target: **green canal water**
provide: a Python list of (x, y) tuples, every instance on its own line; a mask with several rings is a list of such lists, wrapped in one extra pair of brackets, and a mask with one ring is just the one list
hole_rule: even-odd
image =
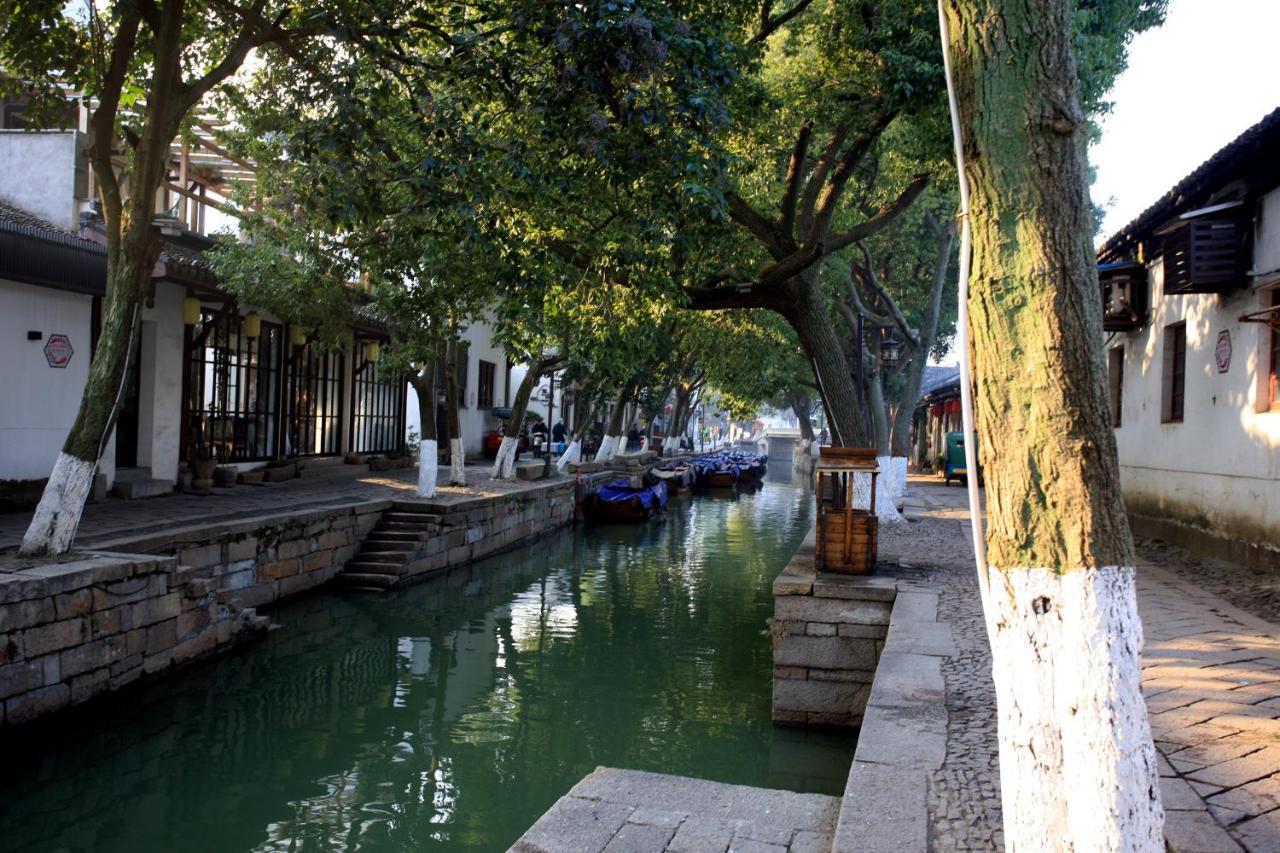
[(810, 494), (772, 475), (761, 490), (732, 497), (675, 498), (664, 525), (583, 528), (386, 596), (315, 595), (274, 612), (281, 629), (237, 653), (0, 741), (0, 850), (45, 851), (387, 851), (504, 850), (581, 777), (599, 765), (644, 769), (768, 787), (836, 793), (842, 790), (854, 739), (776, 729), (770, 723), (770, 583), (792, 554), (810, 523)]

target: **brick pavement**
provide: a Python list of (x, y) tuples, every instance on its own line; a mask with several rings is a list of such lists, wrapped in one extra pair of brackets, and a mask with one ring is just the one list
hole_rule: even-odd
[[(1280, 852), (1280, 609), (1276, 605), (1280, 579), (1216, 560), (1203, 559), (1160, 543), (1139, 543), (1137, 594), (1144, 627), (1143, 685), (1160, 762), (1162, 798), (1166, 811), (1166, 840), (1173, 853)], [(943, 665), (947, 683), (948, 749), (946, 765), (936, 773), (929, 793), (934, 849), (998, 849), (1002, 848), (994, 694), (991, 684), (989, 650), (978, 606), (968, 535), (965, 490), (925, 477), (912, 477), (906, 516), (916, 521), (903, 529), (882, 531), (882, 559), (898, 561), (944, 589), (938, 617), (951, 622), (959, 653)]]

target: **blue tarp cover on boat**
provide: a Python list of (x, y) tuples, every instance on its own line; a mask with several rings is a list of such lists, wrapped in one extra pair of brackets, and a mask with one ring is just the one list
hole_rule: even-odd
[(605, 502), (625, 502), (637, 497), (641, 500), (642, 504), (657, 509), (664, 509), (667, 502), (667, 485), (663, 482), (659, 482), (653, 486), (637, 489), (630, 487), (628, 480), (620, 479), (602, 485), (597, 493), (598, 498)]

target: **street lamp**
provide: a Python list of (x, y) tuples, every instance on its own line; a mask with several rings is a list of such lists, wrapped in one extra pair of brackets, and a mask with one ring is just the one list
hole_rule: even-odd
[(897, 366), (901, 352), (901, 344), (893, 335), (892, 331), (889, 331), (888, 336), (881, 341), (881, 361), (883, 366), (889, 369), (893, 369)]

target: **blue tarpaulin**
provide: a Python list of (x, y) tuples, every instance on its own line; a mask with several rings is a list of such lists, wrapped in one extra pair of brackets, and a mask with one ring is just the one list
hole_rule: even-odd
[(602, 485), (597, 493), (599, 500), (611, 503), (629, 501), (633, 498), (639, 498), (643, 505), (658, 510), (664, 509), (667, 502), (667, 485), (663, 482), (659, 482), (652, 486), (637, 489), (631, 487), (627, 479), (619, 479)]

